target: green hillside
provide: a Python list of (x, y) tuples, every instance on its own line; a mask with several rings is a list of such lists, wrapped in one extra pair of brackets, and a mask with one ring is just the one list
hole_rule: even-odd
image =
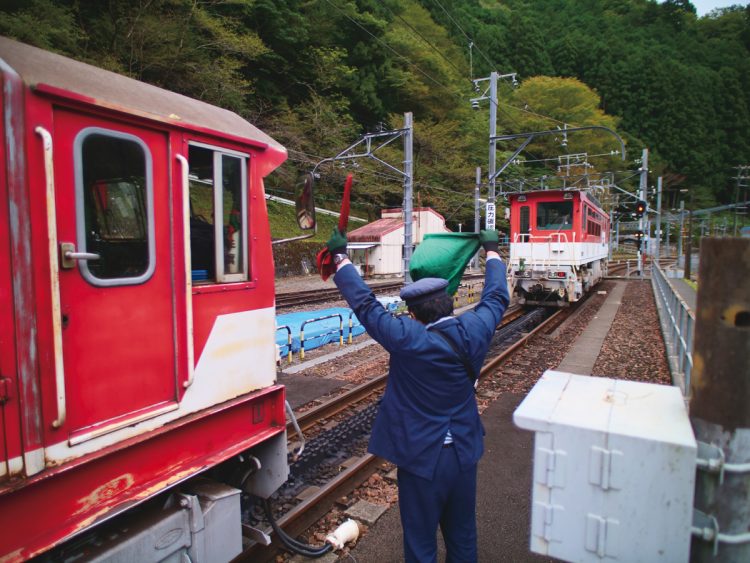
[[(529, 145), (498, 179), (500, 187), (562, 183), (560, 161), (566, 155), (587, 153), (586, 168), (570, 173), (595, 177), (608, 171), (619, 186), (632, 192), (638, 184), (638, 158), (646, 146), (650, 151), (650, 183), (663, 176), (666, 206), (675, 207), (682, 198), (693, 208), (733, 202), (737, 197), (736, 166), (750, 164), (750, 7), (723, 8), (699, 19), (687, 0), (214, 0), (174, 0), (83, 2), (76, 0), (7, 0), (0, 9), (0, 33), (236, 111), (288, 147), (290, 161), (266, 180), (267, 193), (289, 198), (295, 179), (324, 158), (334, 156), (367, 132), (402, 128), (404, 111), (414, 115), (415, 205), (432, 206), (445, 217), (450, 228), (473, 223), (473, 194), (476, 168), (488, 169), (488, 101), (469, 102), (480, 95), (471, 79), (486, 78), (490, 72), (516, 73), (517, 85), (503, 78), (498, 89), (497, 133), (506, 134), (599, 124), (616, 130), (627, 142), (628, 158), (623, 162), (612, 151), (620, 148), (610, 135), (587, 133), (543, 137)], [(352, 202), (354, 214), (375, 220), (383, 207), (400, 207), (403, 199), (402, 179), (391, 169), (370, 159), (319, 167), (318, 204), (336, 210), (345, 173), (354, 172), (357, 183)], [(381, 152), (380, 157), (398, 170), (404, 158), (400, 140)], [(498, 163), (504, 162), (521, 141), (512, 141), (498, 145)]]

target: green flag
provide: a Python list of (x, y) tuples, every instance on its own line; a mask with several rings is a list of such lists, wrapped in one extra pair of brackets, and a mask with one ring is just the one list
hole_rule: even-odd
[(445, 291), (452, 296), (458, 288), (465, 268), (480, 246), (478, 233), (468, 232), (466, 233), (438, 233), (425, 235), (423, 240), (416, 249), (410, 261), (410, 273), (413, 281), (428, 277), (436, 277), (448, 280), (449, 284)]

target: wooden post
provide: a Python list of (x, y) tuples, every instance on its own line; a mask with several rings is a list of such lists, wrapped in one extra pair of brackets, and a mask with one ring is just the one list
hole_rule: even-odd
[(690, 416), (697, 440), (711, 446), (698, 454), (700, 458), (719, 460), (723, 456), (723, 472), (699, 469), (696, 476), (695, 508), (714, 519), (718, 526), (718, 543), (694, 537), (691, 549), (691, 561), (718, 561), (734, 563), (750, 561), (750, 432), (750, 240), (737, 238), (704, 238), (701, 243), (695, 333), (693, 351), (694, 364), (691, 382)]

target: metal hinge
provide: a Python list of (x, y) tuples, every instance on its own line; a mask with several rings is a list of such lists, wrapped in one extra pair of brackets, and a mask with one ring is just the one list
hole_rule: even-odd
[(0, 376), (0, 405), (3, 405), (10, 400), (10, 393), (11, 381), (9, 378)]
[(532, 535), (543, 539), (548, 542), (554, 541), (559, 542), (563, 541), (562, 532), (563, 526), (559, 524), (565, 522), (565, 511), (563, 506), (559, 505), (553, 505), (541, 502), (534, 502), (532, 513), (531, 531)]
[(618, 540), (619, 522), (617, 519), (607, 518), (594, 514), (589, 513), (586, 517), (585, 546), (586, 550), (595, 553), (601, 558), (608, 557), (612, 557), (616, 558), (618, 549)]
[(533, 467), (535, 482), (539, 483), (551, 488), (556, 487), (561, 488), (565, 486), (567, 453), (563, 450), (541, 447), (535, 448), (535, 455)]
[(616, 489), (621, 489), (623, 481), (623, 466), (622, 461), (624, 454), (620, 451), (614, 449), (610, 450), (603, 448), (592, 446), (590, 450), (589, 463), (589, 483), (600, 486), (603, 490)]

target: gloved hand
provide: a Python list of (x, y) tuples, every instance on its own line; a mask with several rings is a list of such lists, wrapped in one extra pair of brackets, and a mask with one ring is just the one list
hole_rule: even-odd
[(493, 251), (498, 252), (499, 244), (499, 238), (498, 231), (494, 230), (481, 230), (479, 238), (480, 243), (486, 252), (489, 251)]
[(348, 243), (345, 232), (340, 231), (338, 228), (334, 228), (331, 236), (327, 243), (327, 247), (331, 255), (340, 254), (347, 254), (347, 245)]

